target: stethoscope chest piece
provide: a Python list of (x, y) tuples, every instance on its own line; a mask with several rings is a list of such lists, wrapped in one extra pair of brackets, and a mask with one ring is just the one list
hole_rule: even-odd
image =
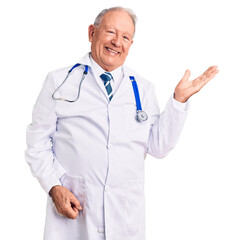
[(136, 116), (136, 121), (139, 122), (146, 121), (148, 119), (148, 115), (146, 114), (147, 113), (141, 110), (138, 110)]

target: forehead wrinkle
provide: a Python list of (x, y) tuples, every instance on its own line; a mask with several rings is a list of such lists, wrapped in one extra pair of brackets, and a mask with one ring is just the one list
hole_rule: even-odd
[[(134, 36), (135, 28), (134, 24), (131, 18), (127, 12), (121, 11), (112, 11), (105, 14), (102, 19), (100, 26), (101, 27), (103, 26), (104, 28), (109, 27), (119, 30), (124, 33), (131, 35), (129, 36)], [(130, 33), (129, 34), (128, 29), (131, 29), (132, 33)], [(116, 13), (121, 15), (120, 16), (119, 18), (117, 14), (116, 16)], [(123, 21), (122, 19), (123, 17)]]

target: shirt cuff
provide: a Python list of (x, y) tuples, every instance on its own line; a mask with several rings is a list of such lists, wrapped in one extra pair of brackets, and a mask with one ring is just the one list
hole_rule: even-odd
[(172, 97), (173, 105), (176, 109), (182, 112), (184, 112), (188, 110), (189, 106), (189, 102), (187, 101), (184, 103), (178, 101), (174, 98), (174, 94)]

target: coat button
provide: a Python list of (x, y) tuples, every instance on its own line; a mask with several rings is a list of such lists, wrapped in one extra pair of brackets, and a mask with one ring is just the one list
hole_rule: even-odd
[(112, 144), (108, 144), (107, 147), (107, 149), (111, 149), (112, 148)]
[(104, 228), (99, 228), (98, 231), (100, 233), (104, 233)]
[(106, 192), (109, 190), (109, 187), (106, 185), (104, 189)]

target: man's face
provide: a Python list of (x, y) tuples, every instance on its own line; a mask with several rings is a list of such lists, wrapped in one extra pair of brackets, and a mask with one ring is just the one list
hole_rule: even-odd
[(117, 68), (121, 66), (124, 62), (128, 54), (130, 46), (133, 43), (134, 27), (133, 21), (127, 13), (123, 11), (112, 11), (105, 14), (99, 27), (92, 25), (89, 26), (89, 40), (91, 43), (91, 51), (92, 57), (104, 70), (108, 71), (112, 71)]

